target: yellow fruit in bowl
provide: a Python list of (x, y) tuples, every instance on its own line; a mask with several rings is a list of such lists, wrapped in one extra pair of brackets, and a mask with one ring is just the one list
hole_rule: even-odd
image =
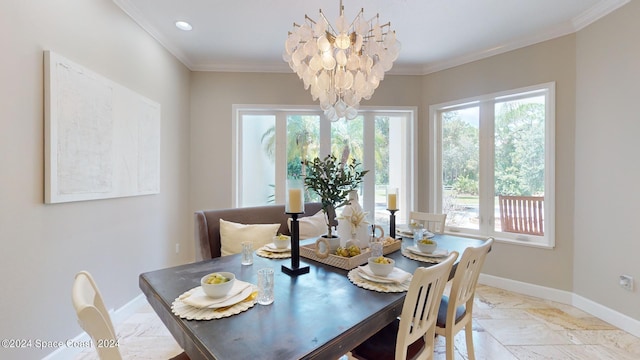
[(228, 282), (230, 279), (218, 273), (215, 273), (211, 275), (206, 279), (205, 283), (210, 284), (218, 284)]
[(373, 262), (380, 264), (390, 264), (391, 262), (391, 260), (382, 256), (380, 256), (373, 260)]
[(393, 259), (387, 258), (383, 256), (373, 257), (369, 258), (368, 263), (369, 268), (375, 275), (380, 276), (386, 276), (390, 274), (393, 270), (395, 265), (395, 261)]
[(419, 243), (430, 245), (436, 243), (432, 240), (428, 239), (423, 239), (418, 241), (421, 242)]

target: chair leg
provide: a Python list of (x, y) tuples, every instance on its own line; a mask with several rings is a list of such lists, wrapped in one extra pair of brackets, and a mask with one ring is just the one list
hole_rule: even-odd
[(475, 354), (473, 342), (472, 322), (471, 320), (466, 324), (465, 329), (465, 333), (467, 352), (469, 360), (475, 360)]
[(451, 327), (445, 330), (446, 352), (446, 359), (449, 360), (454, 360), (455, 356), (454, 357), (455, 345), (455, 341), (454, 337), (455, 335), (453, 332)]

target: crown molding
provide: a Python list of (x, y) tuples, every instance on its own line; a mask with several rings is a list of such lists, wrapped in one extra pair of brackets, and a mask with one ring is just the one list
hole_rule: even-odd
[(573, 18), (572, 21), (573, 26), (576, 32), (595, 22), (596, 21), (614, 11), (630, 2), (630, 0), (602, 0), (591, 8), (579, 15)]
[(507, 42), (494, 47), (470, 53), (448, 60), (425, 65), (421, 74), (425, 75), (455, 67), (501, 54), (522, 48), (546, 41), (561, 37), (575, 32), (571, 22), (566, 22), (553, 28), (541, 33)]
[(157, 41), (183, 64), (188, 68), (193, 71), (193, 65), (186, 54), (178, 48), (172, 45), (167, 39), (145, 20), (139, 9), (128, 0), (111, 0), (119, 7), (137, 24)]
[(444, 70), (504, 53), (546, 41), (576, 32), (605, 16), (629, 2), (631, 0), (602, 0), (591, 8), (570, 20), (544, 32), (528, 37), (518, 39), (490, 48), (467, 54), (448, 60), (425, 65), (422, 70), (422, 75), (426, 75), (432, 73)]

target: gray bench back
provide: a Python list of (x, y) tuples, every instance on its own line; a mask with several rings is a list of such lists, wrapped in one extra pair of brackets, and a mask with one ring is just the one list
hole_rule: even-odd
[[(202, 210), (194, 212), (195, 220), (195, 229), (194, 233), (196, 245), (196, 260), (202, 260), (209, 259), (221, 256), (221, 246), (219, 220), (222, 219), (228, 221), (245, 224), (271, 224), (280, 223), (280, 228), (278, 232), (289, 235), (287, 220), (291, 217), (285, 213), (285, 205), (270, 205), (266, 206), (209, 210)], [(299, 217), (311, 216), (321, 210), (321, 203), (305, 203), (305, 213)]]

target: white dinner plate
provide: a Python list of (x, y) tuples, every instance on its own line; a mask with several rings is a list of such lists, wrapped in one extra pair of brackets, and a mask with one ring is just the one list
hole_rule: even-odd
[(406, 249), (417, 255), (435, 258), (445, 257), (449, 255), (449, 251), (446, 249), (438, 248), (432, 253), (425, 253), (421, 252), (417, 246), (408, 246)]
[(262, 248), (266, 251), (274, 253), (278, 253), (289, 252), (291, 251), (291, 247), (290, 246), (286, 248), (280, 249), (281, 248), (276, 248), (275, 245), (274, 245), (270, 243), (266, 245)]
[(249, 286), (246, 288), (238, 294), (231, 297), (223, 302), (217, 303), (214, 305), (209, 306), (208, 308), (213, 309), (220, 308), (233, 305), (240, 302), (246, 298), (251, 294), (253, 290), (253, 286)]
[[(405, 237), (409, 238), (413, 238), (413, 232), (403, 229), (401, 230), (397, 230), (396, 232), (402, 236)], [(423, 238), (425, 238), (429, 239), (435, 237), (435, 234), (425, 230)]]
[(381, 283), (385, 284), (394, 283), (394, 281), (389, 279), (385, 279), (381, 277), (374, 277), (370, 276), (363, 272), (364, 271), (359, 270), (358, 273), (359, 276), (366, 280), (373, 281), (371, 282)]

